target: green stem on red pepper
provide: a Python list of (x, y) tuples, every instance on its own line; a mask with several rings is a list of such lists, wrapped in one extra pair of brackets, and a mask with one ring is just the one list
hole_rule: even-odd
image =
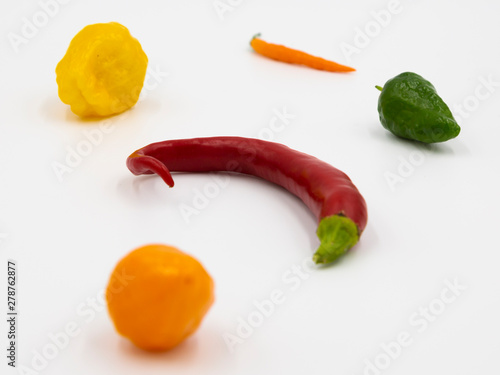
[(269, 181), (281, 186), (301, 199), (317, 218), (319, 224), (317, 234), (321, 243), (313, 258), (316, 263), (331, 263), (356, 244), (367, 223), (367, 210), (365, 201), (357, 189), (347, 175), (329, 164), (309, 155), (289, 148), (282, 144), (255, 139), (236, 137), (210, 137), (204, 138), (170, 140), (151, 144), (132, 153), (127, 160), (127, 165), (131, 172), (136, 175), (156, 173), (172, 188), (174, 183), (170, 172), (196, 172), (227, 171), (252, 175)]

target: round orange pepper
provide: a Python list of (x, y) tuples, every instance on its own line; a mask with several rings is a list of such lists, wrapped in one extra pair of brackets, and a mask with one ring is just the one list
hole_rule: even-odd
[(176, 346), (195, 331), (214, 301), (214, 282), (201, 264), (194, 258), (171, 246), (153, 244), (136, 249), (124, 257), (117, 265), (112, 274), (106, 290), (106, 296), (109, 313), (118, 332), (129, 339), (137, 346), (145, 350), (156, 351), (168, 350)]

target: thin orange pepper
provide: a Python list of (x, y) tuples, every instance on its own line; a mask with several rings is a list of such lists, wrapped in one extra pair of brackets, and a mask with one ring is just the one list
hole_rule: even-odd
[(335, 62), (311, 55), (304, 52), (281, 45), (274, 44), (266, 42), (260, 38), (260, 34), (256, 34), (251, 40), (250, 44), (255, 51), (256, 52), (266, 57), (282, 62), (293, 64), (305, 65), (306, 66), (314, 69), (332, 72), (351, 72), (356, 70), (351, 67), (339, 64)]

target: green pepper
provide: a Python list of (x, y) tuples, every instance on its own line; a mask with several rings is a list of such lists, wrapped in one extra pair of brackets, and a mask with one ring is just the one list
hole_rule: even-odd
[(449, 108), (437, 93), (433, 85), (418, 74), (410, 72), (405, 72), (387, 81), (383, 88), (376, 86), (381, 92), (378, 102), (378, 111), (382, 125), (392, 133), (400, 137), (428, 143), (443, 142), (456, 137), (460, 133), (460, 129)]

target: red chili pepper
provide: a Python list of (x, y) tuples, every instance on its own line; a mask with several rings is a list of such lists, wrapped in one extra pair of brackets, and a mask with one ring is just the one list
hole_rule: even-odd
[(301, 199), (317, 218), (319, 223), (317, 233), (321, 243), (313, 258), (316, 263), (327, 263), (332, 262), (356, 244), (367, 223), (367, 210), (365, 201), (347, 175), (334, 167), (312, 156), (293, 150), (282, 144), (255, 139), (236, 137), (211, 137), (205, 138), (170, 140), (151, 144), (136, 151), (127, 158), (127, 165), (131, 172), (136, 175), (157, 173), (172, 188), (174, 183), (170, 172), (194, 172), (227, 171), (253, 175), (280, 185)]

